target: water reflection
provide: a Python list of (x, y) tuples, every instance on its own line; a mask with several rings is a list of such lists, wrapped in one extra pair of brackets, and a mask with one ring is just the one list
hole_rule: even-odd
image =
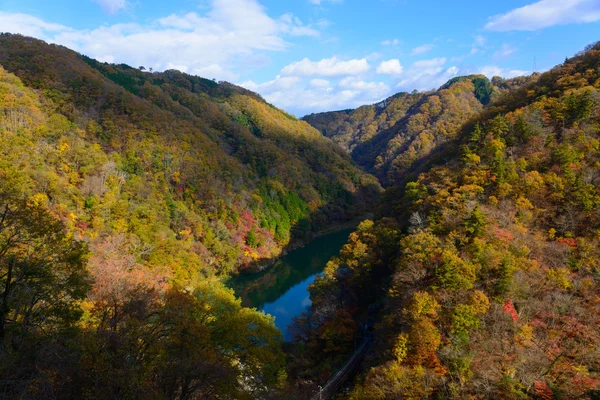
[(348, 235), (354, 230), (349, 229), (320, 237), (304, 247), (293, 251), (278, 260), (274, 266), (258, 274), (237, 277), (229, 281), (228, 285), (233, 288), (241, 299), (244, 306), (258, 308), (274, 316), (276, 325), (284, 334), (285, 340), (289, 339), (287, 329), (293, 318), (307, 309), (311, 303), (308, 290), (308, 286), (313, 282), (317, 274), (322, 272), (330, 258), (338, 254), (341, 248), (347, 241)]

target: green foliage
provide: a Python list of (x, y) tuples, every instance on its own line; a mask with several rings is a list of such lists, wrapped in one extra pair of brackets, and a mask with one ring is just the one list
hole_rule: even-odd
[(513, 279), (515, 271), (513, 260), (509, 256), (504, 256), (498, 268), (497, 275), (497, 279), (494, 288), (495, 294), (502, 296), (507, 294), (511, 289), (513, 283)]
[(485, 215), (478, 206), (473, 211), (469, 217), (465, 221), (465, 230), (470, 238), (473, 239), (481, 235), (486, 225)]
[(259, 244), (259, 240), (254, 230), (250, 230), (247, 235), (246, 240), (247, 245), (253, 248), (257, 248)]
[(406, 186), (406, 195), (410, 200), (415, 201), (425, 198), (428, 194), (428, 190), (424, 185), (417, 182), (409, 182)]
[(434, 274), (438, 284), (442, 287), (456, 290), (472, 288), (476, 279), (476, 269), (474, 265), (461, 259), (456, 253), (450, 250), (444, 250), (441, 254), (440, 258), (441, 258), (439, 265), (435, 268)]
[[(230, 273), (259, 259), (275, 257), (296, 233), (303, 235), (371, 208), (379, 185), (350, 164), (349, 157), (318, 132), (264, 102), (259, 96), (229, 84), (219, 84), (173, 71), (151, 74), (126, 66), (102, 64), (63, 49), (19, 36), (1, 35), (0, 62), (35, 90), (0, 68), (0, 180), (6, 218), (0, 223), (0, 295), (4, 294), (1, 312), (0, 389), (11, 397), (32, 398), (50, 392), (54, 397), (167, 398), (267, 398), (269, 388), (283, 388), (285, 376), (320, 382), (344, 362), (365, 319), (375, 319), (377, 343), (369, 360), (374, 366), (359, 378), (351, 398), (592, 398), (600, 386), (598, 302), (600, 134), (599, 123), (600, 43), (544, 74), (509, 81), (476, 77), (454, 79), (436, 92), (397, 95), (377, 105), (305, 118), (349, 151), (357, 162), (378, 174), (384, 183), (393, 185), (384, 198), (379, 220), (362, 222), (339, 253), (310, 287), (312, 307), (296, 324), (297, 344), (289, 345), (291, 366), (285, 373), (281, 337), (269, 316), (246, 308), (212, 276)], [(90, 245), (88, 269), (95, 281), (88, 293), (83, 242)]]
[(469, 333), (471, 330), (479, 328), (480, 324), (480, 319), (474, 312), (473, 307), (469, 305), (459, 304), (454, 309), (452, 324), (452, 333), (458, 334), (459, 333)]
[(565, 109), (565, 117), (567, 126), (572, 126), (575, 121), (582, 121), (590, 118), (596, 105), (592, 95), (592, 91), (588, 89), (582, 92), (583, 93), (572, 92), (565, 97), (563, 101)]

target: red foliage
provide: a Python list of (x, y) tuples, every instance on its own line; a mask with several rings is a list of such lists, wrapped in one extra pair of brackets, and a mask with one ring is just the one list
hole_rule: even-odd
[(571, 247), (575, 248), (577, 247), (577, 243), (576, 239), (572, 238), (561, 238), (557, 240), (559, 243), (564, 244)]
[(244, 227), (246, 227), (249, 229), (253, 226), (254, 226), (256, 222), (254, 218), (251, 210), (245, 210), (240, 213), (240, 217)]
[(585, 376), (577, 376), (572, 379), (572, 383), (574, 387), (577, 387), (582, 388), (586, 391), (600, 390), (600, 380)]
[(494, 227), (493, 229), (493, 233), (497, 239), (498, 239), (505, 242), (510, 242), (514, 240), (514, 236), (509, 232), (498, 227)]
[(88, 222), (82, 221), (77, 221), (75, 224), (76, 227), (82, 231), (86, 232), (89, 226)]
[(123, 301), (138, 289), (153, 290), (163, 292), (167, 289), (169, 273), (165, 268), (150, 269), (137, 263), (134, 256), (127, 251), (128, 242), (123, 235), (117, 235), (100, 241), (92, 246), (94, 254), (89, 261), (89, 268), (94, 281), (92, 289), (89, 295), (90, 299), (97, 302), (104, 302), (119, 303)]
[(512, 300), (508, 299), (505, 303), (503, 307), (504, 312), (508, 313), (515, 322), (517, 322), (519, 318), (516, 310), (512, 301)]
[(533, 390), (536, 395), (540, 398), (546, 400), (550, 400), (554, 399), (554, 395), (552, 389), (548, 387), (547, 383), (544, 381), (536, 381)]

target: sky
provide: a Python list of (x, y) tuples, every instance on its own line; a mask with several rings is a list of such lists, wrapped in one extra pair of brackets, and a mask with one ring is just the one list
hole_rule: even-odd
[(316, 112), (353, 108), (378, 102), (398, 92), (436, 89), (452, 77), (476, 73), (507, 78), (547, 70), (600, 39), (600, 0), (453, 0), (132, 0), (0, 0), (0, 32), (20, 33), (63, 45), (101, 61), (141, 66), (158, 71), (174, 69), (211, 79), (225, 80), (258, 92), (269, 102), (298, 116)]

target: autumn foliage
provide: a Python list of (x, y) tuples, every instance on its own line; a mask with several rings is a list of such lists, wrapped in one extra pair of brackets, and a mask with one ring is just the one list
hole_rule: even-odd
[[(393, 218), (402, 231), (394, 251), (381, 253), (378, 262), (392, 267), (387, 281), (369, 271), (360, 284), (351, 282), (353, 260), (333, 264), (313, 288), (314, 312), (322, 312), (328, 300), (351, 292), (358, 300), (376, 292), (387, 300), (377, 315), (375, 334), (378, 340), (349, 396), (354, 399), (427, 398), (481, 399), (547, 399), (596, 398), (600, 392), (599, 343), (600, 197), (600, 43), (549, 71), (512, 82), (492, 80), (489, 104), (478, 103), (457, 120), (451, 110), (461, 106), (441, 103), (440, 114), (453, 123), (444, 137), (439, 129), (417, 154), (411, 146), (430, 132), (436, 94), (417, 94), (413, 104), (406, 103), (408, 94), (388, 100), (403, 112), (395, 127), (368, 134), (364, 143), (400, 143), (390, 159), (375, 151), (360, 155), (360, 136), (348, 145), (343, 132), (359, 113), (384, 115), (386, 104), (333, 114), (311, 116), (306, 119), (348, 147), (355, 158), (367, 157), (371, 166), (390, 185), (381, 208), (385, 219), (372, 223), (374, 232)], [(475, 83), (467, 78), (447, 84), (440, 92), (483, 93), (472, 88)], [(368, 308), (359, 307), (355, 314), (358, 321)], [(415, 105), (422, 107), (420, 115), (408, 110)], [(408, 133), (420, 120), (421, 126), (412, 134)], [(421, 158), (423, 162), (416, 168), (410, 164)], [(353, 239), (348, 245), (360, 249)], [(377, 246), (368, 250), (377, 254)], [(356, 306), (356, 302), (341, 303)]]

